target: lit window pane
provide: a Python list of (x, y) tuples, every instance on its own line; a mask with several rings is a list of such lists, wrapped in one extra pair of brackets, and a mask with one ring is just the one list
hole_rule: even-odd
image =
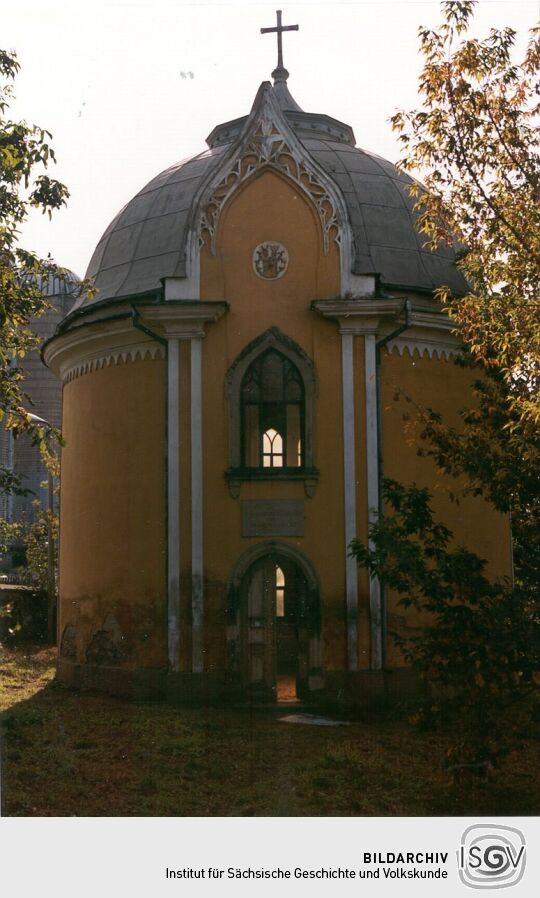
[(263, 467), (283, 467), (283, 440), (280, 434), (273, 429), (270, 429), (263, 434)]
[(279, 566), (276, 566), (276, 617), (285, 617), (285, 579), (283, 571)]

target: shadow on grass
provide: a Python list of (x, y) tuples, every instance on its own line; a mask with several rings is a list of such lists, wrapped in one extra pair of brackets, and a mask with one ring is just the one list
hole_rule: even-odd
[(279, 721), (280, 713), (246, 709), (182, 708), (158, 704), (129, 702), (91, 693), (78, 693), (51, 683), (52, 667), (35, 660), (11, 664), (2, 659), (1, 669), (9, 668), (7, 682), (15, 687), (12, 702), (4, 702), (2, 753), (3, 815), (11, 816), (310, 816), (524, 815), (538, 813), (539, 744), (531, 741), (520, 755), (510, 759), (505, 771), (495, 782), (451, 784), (440, 767), (445, 742), (440, 735), (416, 733), (407, 723), (388, 714), (365, 715), (348, 727), (335, 728), (293, 725)]

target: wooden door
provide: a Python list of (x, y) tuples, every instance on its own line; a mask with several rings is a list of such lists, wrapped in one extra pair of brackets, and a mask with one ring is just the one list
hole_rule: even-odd
[(275, 562), (270, 557), (257, 563), (246, 575), (245, 604), (245, 622), (244, 649), (246, 682), (250, 699), (262, 701), (275, 701), (276, 697), (275, 595)]

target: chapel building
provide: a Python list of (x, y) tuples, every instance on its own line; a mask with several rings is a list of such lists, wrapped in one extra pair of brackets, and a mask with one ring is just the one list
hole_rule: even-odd
[(407, 694), (415, 685), (388, 632), (413, 632), (423, 624), (414, 611), (406, 612), (348, 554), (352, 539), (368, 540), (368, 528), (380, 509), (380, 476), (430, 487), (437, 512), (461, 543), (488, 560), (491, 575), (510, 573), (509, 523), (478, 498), (451, 503), (447, 483), (429, 459), (420, 459), (403, 428), (403, 405), (394, 398), (398, 390), (453, 419), (470, 400), (470, 373), (453, 363), (460, 346), (447, 315), (434, 299), (434, 290), (445, 283), (458, 295), (467, 289), (447, 247), (429, 253), (416, 229), (410, 178), (384, 159), (356, 147), (352, 128), (326, 114), (304, 112), (290, 94), (281, 57), (272, 81), (261, 84), (249, 115), (213, 127), (203, 152), (160, 173), (122, 209), (101, 238), (87, 270), (99, 292), (90, 299), (81, 298), (44, 349), (45, 360), (64, 382), (58, 677), (63, 683), (140, 697), (165, 697), (176, 701), (275, 700), (286, 698), (364, 703)]

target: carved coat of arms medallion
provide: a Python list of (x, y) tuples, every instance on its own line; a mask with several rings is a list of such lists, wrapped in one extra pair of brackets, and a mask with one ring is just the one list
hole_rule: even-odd
[(289, 257), (287, 250), (282, 244), (274, 241), (267, 241), (258, 245), (255, 249), (253, 255), (253, 269), (258, 277), (268, 280), (278, 279), (284, 275), (288, 267)]

